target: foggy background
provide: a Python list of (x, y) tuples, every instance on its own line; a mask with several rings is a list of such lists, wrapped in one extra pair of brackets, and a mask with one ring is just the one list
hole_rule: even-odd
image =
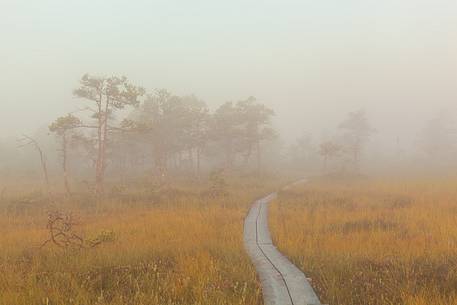
[(414, 150), (418, 132), (428, 120), (444, 113), (452, 120), (457, 112), (457, 2), (452, 0), (318, 1), (113, 1), (50, 1), (0, 0), (0, 46), (1, 91), (0, 138), (14, 139), (25, 133), (33, 134), (37, 128), (44, 128), (57, 117), (81, 107), (81, 103), (71, 95), (83, 73), (102, 75), (125, 75), (134, 83), (148, 89), (165, 88), (178, 95), (195, 94), (214, 109), (225, 101), (242, 99), (252, 95), (276, 111), (275, 124), (285, 143), (291, 143), (305, 132), (311, 134), (316, 143), (331, 135), (348, 112), (364, 109), (371, 124), (377, 131), (370, 141), (370, 150), (378, 153), (373, 159), (393, 151)]

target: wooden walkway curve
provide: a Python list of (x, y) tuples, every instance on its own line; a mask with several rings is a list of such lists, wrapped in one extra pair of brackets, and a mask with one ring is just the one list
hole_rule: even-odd
[(265, 305), (322, 305), (304, 273), (293, 264), (282, 254), (277, 249), (272, 242), (268, 226), (268, 204), (278, 195), (274, 193), (264, 198), (256, 201), (252, 206), (245, 220), (244, 227), (244, 237), (245, 247), (254, 264), (261, 281), (263, 297)]

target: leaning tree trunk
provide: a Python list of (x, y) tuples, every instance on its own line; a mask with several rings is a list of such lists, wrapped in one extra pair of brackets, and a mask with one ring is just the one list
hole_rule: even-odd
[(49, 178), (46, 161), (46, 159), (45, 155), (40, 146), (36, 140), (30, 137), (25, 135), (24, 139), (29, 141), (29, 142), (21, 146), (28, 145), (32, 145), (39, 154), (44, 178), (48, 195), (50, 196), (51, 194)]
[(49, 176), (48, 173), (46, 159), (44, 154), (41, 149), (39, 149), (40, 159), (44, 176), (47, 190), (48, 194), (50, 194), (51, 193), (50, 188)]

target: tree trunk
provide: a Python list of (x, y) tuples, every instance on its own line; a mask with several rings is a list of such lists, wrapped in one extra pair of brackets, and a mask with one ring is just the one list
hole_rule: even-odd
[(96, 192), (98, 196), (104, 193), (104, 176), (106, 168), (106, 149), (108, 138), (108, 115), (110, 102), (109, 97), (107, 97), (104, 109), (102, 113), (102, 105), (101, 100), (99, 106), (99, 111), (100, 115), (99, 115), (98, 138), (99, 138), (97, 167), (96, 172)]
[(97, 169), (96, 176), (96, 186), (95, 190), (97, 195), (102, 195), (104, 191), (104, 179), (102, 171), (100, 167)]
[(62, 148), (63, 158), (62, 162), (63, 170), (63, 175), (65, 191), (66, 191), (67, 195), (71, 195), (71, 193), (68, 180), (67, 159), (67, 152), (68, 154), (67, 147), (67, 135), (65, 131), (64, 132), (62, 138)]
[(244, 166), (247, 167), (252, 153), (252, 145), (250, 144), (248, 148), (248, 150), (245, 155), (244, 158)]
[(354, 173), (357, 173), (358, 171), (359, 163), (358, 165), (359, 161), (359, 150), (358, 148), (354, 148), (353, 157), (353, 167)]
[(41, 149), (39, 149), (40, 159), (44, 176), (47, 190), (48, 194), (50, 194), (50, 185), (48, 172), (47, 168), (46, 159), (44, 154)]
[(107, 98), (104, 111), (103, 133), (102, 149), (101, 156), (101, 166), (99, 178), (101, 194), (102, 193), (104, 192), (104, 182), (106, 166), (106, 151), (108, 139), (108, 116), (110, 101), (108, 96)]
[(257, 141), (256, 146), (257, 144), (257, 172), (260, 176), (261, 166), (261, 152), (260, 141)]
[(200, 178), (200, 165), (201, 167), (200, 162), (201, 162), (200, 160), (201, 156), (199, 155), (201, 154), (200, 149), (201, 148), (197, 147), (196, 154), (197, 161), (197, 165), (196, 169), (197, 177)]
[(103, 155), (102, 157), (103, 145), (103, 125), (102, 102), (102, 97), (100, 93), (100, 99), (98, 103), (98, 112), (99, 116), (98, 117), (97, 136), (98, 144), (96, 165), (95, 182), (95, 191), (97, 195), (99, 195), (104, 192), (103, 191), (103, 186), (102, 167), (102, 163)]
[(225, 153), (226, 159), (226, 168), (231, 168), (233, 164), (233, 158), (232, 143), (231, 139), (229, 139), (225, 140), (229, 142), (226, 143), (226, 149)]
[(31, 137), (25, 136), (26, 137), (24, 138), (31, 142), (27, 143), (27, 145), (32, 145), (38, 152), (40, 156), (40, 160), (44, 177), (45, 182), (48, 195), (51, 195), (49, 177), (47, 168), (46, 159), (45, 155), (37, 141)]
[[(167, 169), (167, 156), (161, 151), (157, 149), (156, 148), (154, 155), (154, 162), (156, 174), (160, 177), (165, 177)], [(173, 160), (176, 161), (176, 156), (174, 156)]]
[(191, 174), (194, 174), (194, 163), (193, 152), (193, 148), (189, 148), (188, 151), (188, 155), (190, 167), (190, 170)]

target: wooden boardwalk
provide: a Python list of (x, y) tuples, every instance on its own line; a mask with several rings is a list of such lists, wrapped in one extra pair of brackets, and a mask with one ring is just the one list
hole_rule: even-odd
[(272, 242), (268, 226), (268, 204), (278, 195), (275, 193), (264, 198), (254, 202), (245, 220), (244, 229), (244, 237), (245, 247), (254, 264), (260, 278), (265, 305), (321, 305), (317, 296), (303, 272), (294, 265), (282, 254), (277, 249)]

